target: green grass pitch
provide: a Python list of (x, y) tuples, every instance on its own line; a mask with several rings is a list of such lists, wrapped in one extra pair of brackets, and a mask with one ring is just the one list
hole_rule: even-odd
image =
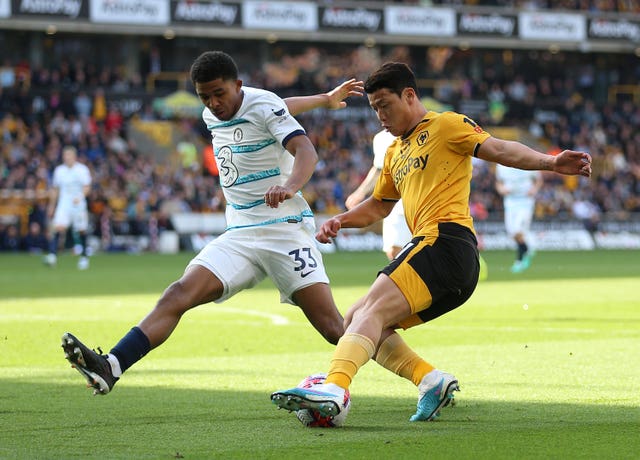
[[(509, 274), (512, 252), (485, 252), (490, 274), (464, 306), (426, 325), (402, 333), (408, 343), (431, 363), (458, 376), (462, 391), (456, 395), (457, 406), (443, 410), (441, 419), (430, 423), (407, 422), (415, 407), (417, 392), (412, 385), (371, 362), (359, 372), (351, 388), (353, 406), (345, 426), (339, 429), (306, 429), (290, 413), (279, 411), (268, 401), (271, 391), (292, 386), (307, 374), (326, 370), (333, 348), (319, 337), (296, 307), (280, 304), (272, 284), (268, 281), (221, 304), (206, 305), (187, 313), (170, 339), (127, 372), (109, 396), (92, 397), (81, 376), (65, 362), (60, 345), (60, 334), (69, 330), (91, 346), (107, 350), (152, 307), (163, 289), (181, 274), (191, 255), (97, 255), (86, 273), (75, 270), (76, 258), (62, 255), (55, 270), (44, 267), (38, 257), (0, 254), (0, 458), (15, 459), (205, 458), (226, 459), (340, 458), (355, 459), (636, 459), (640, 453), (640, 251), (546, 252), (538, 253), (530, 270), (520, 275)], [(365, 291), (385, 259), (382, 253), (343, 253), (324, 256), (342, 312)]]

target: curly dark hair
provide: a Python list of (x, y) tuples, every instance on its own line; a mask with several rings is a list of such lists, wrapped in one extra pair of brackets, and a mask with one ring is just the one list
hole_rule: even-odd
[(208, 51), (201, 54), (192, 64), (190, 72), (190, 76), (193, 84), (200, 83), (204, 83), (215, 80), (219, 78), (223, 80), (238, 80), (238, 69), (234, 60), (227, 54), (221, 51)]

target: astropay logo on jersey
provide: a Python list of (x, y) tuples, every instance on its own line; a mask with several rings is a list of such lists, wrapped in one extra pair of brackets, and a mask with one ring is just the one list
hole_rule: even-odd
[(429, 155), (425, 153), (425, 155), (416, 157), (412, 157), (408, 158), (404, 165), (395, 171), (393, 178), (394, 184), (398, 185), (408, 175), (412, 172), (418, 170), (424, 170), (427, 164)]

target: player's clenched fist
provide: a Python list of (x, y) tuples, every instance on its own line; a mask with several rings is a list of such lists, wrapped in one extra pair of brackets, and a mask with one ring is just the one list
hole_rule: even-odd
[(556, 156), (553, 171), (564, 174), (581, 175), (586, 177), (590, 177), (592, 172), (591, 163), (592, 165), (592, 158), (588, 153), (568, 150), (565, 150)]
[(295, 192), (284, 186), (277, 185), (271, 187), (266, 191), (265, 196), (265, 202), (267, 206), (273, 208), (277, 208), (284, 200), (292, 198)]
[(341, 227), (341, 223), (338, 219), (334, 217), (324, 222), (321, 226), (319, 231), (317, 232), (316, 237), (317, 240), (322, 243), (331, 243), (331, 239), (336, 237)]

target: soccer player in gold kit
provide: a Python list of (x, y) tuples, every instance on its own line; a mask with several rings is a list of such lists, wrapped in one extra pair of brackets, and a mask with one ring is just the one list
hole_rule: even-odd
[(520, 169), (553, 171), (564, 174), (591, 176), (591, 157), (588, 153), (565, 150), (555, 157), (536, 151), (520, 143), (494, 138), (468, 117), (453, 112), (437, 113), (426, 110), (420, 101), (415, 76), (409, 67), (400, 63), (386, 63), (365, 81), (365, 93), (383, 128), (398, 137), (387, 152), (383, 168), (372, 195), (359, 205), (326, 221), (315, 237), (322, 243), (329, 243), (342, 227), (365, 227), (386, 216), (401, 197), (413, 239), (394, 260), (381, 271), (365, 296), (352, 305), (345, 315), (345, 333), (335, 349), (325, 383), (309, 389), (293, 388), (273, 393), (271, 399), (279, 407), (291, 410), (314, 409), (324, 416), (338, 414), (343, 408), (344, 394), (358, 370), (372, 358), (418, 386), (419, 395), (417, 409), (410, 421), (433, 420), (438, 416), (440, 409), (448, 404), (459, 381), (451, 374), (439, 370), (412, 351), (396, 331), (428, 322), (462, 305), (473, 293), (479, 277), (479, 258), (475, 233), (469, 207), (470, 183), (472, 175), (472, 156)]

